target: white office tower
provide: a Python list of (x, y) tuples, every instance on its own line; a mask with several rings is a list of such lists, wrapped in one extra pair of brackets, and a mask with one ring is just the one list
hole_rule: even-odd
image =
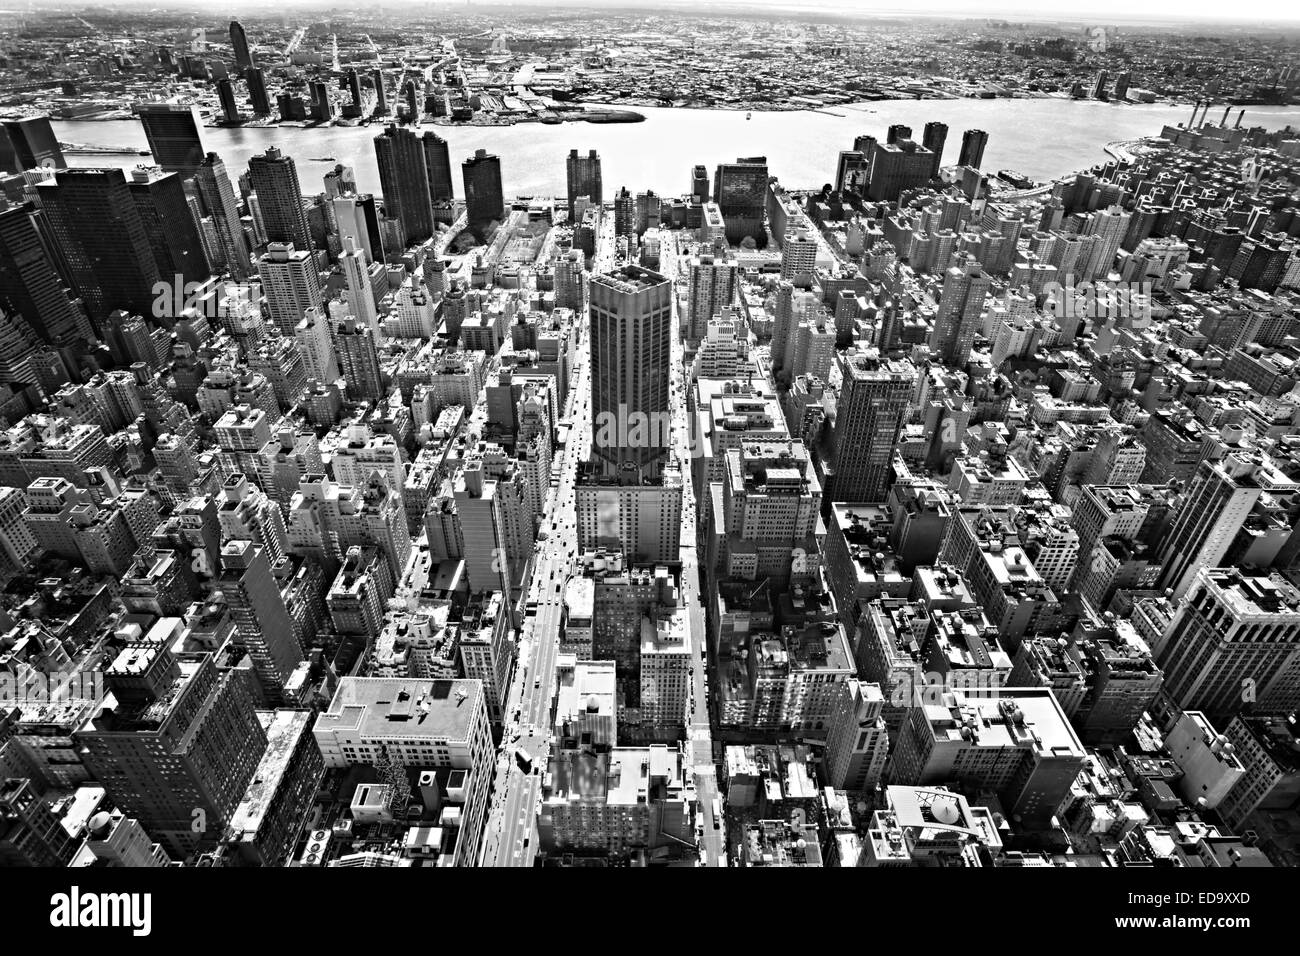
[(294, 336), (303, 357), (304, 365), (308, 378), (321, 383), (331, 383), (339, 379), (339, 371), (330, 333), (328, 321), (321, 308), (313, 308), (308, 310), (295, 328)]
[(1162, 586), (1173, 590), (1173, 599), (1179, 602), (1190, 587), (1199, 569), (1217, 567), (1259, 499), (1263, 489), (1259, 480), (1262, 463), (1259, 453), (1234, 452), (1217, 461), (1202, 461), (1188, 487), (1182, 503), (1161, 547), (1160, 562), (1163, 567)]
[(351, 312), (360, 323), (371, 329), (377, 342), (382, 336), (366, 254), (359, 247), (355, 237), (345, 236), (343, 240), (343, 252), (339, 259), (345, 281), (345, 297)]
[(340, 236), (354, 238), (359, 248), (364, 251), (369, 261), (377, 261), (382, 257), (376, 255), (377, 250), (371, 247), (369, 230), (366, 223), (364, 207), (359, 204), (356, 196), (339, 196), (330, 200), (337, 231)]

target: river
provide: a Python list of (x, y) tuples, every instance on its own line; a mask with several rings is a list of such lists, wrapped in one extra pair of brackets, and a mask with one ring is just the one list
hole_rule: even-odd
[[(749, 119), (744, 111), (637, 107), (647, 120), (631, 124), (527, 123), (504, 127), (430, 127), (449, 142), (454, 163), (483, 147), (500, 156), (506, 196), (565, 195), (565, 157), (571, 148), (599, 150), (606, 200), (623, 184), (634, 192), (649, 188), (670, 197), (688, 192), (692, 165), (705, 165), (711, 178), (715, 165), (743, 156), (766, 155), (771, 173), (789, 188), (816, 188), (833, 178), (839, 150), (851, 148), (855, 136), (866, 132), (883, 139), (889, 124), (908, 123), (919, 141), (924, 123), (937, 119), (950, 127), (942, 163), (956, 163), (963, 129), (978, 128), (990, 133), (983, 164), (986, 173), (1009, 167), (1037, 179), (1051, 179), (1106, 160), (1105, 144), (1159, 133), (1163, 124), (1187, 121), (1192, 108), (1051, 99), (895, 100), (827, 108), (827, 112), (754, 112)], [(313, 160), (329, 156), (355, 168), (360, 190), (380, 192), (372, 140), (382, 126), (362, 127), (207, 128), (203, 132), (205, 148), (219, 152), (233, 176), (243, 172), (250, 157), (274, 145), (296, 159), (305, 194), (320, 190), (321, 176), (334, 165)], [(135, 150), (148, 149), (142, 129), (136, 121), (53, 122), (54, 131), (62, 142)], [(1244, 123), (1273, 129), (1300, 124), (1300, 107), (1247, 107)], [(150, 158), (127, 154), (69, 155), (72, 166), (136, 165)], [(1221, 107), (1210, 111), (1215, 122), (1223, 115)]]

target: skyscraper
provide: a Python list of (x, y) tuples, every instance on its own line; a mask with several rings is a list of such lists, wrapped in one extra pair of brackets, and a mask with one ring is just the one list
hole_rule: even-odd
[(221, 106), (224, 122), (231, 124), (238, 122), (242, 119), (238, 106), (232, 81), (229, 77), (223, 77), (217, 81), (216, 85), (219, 102)]
[(29, 169), (42, 168), (64, 169), (67, 165), (57, 139), (51, 128), (48, 116), (0, 121), (0, 172), (19, 173)]
[(291, 336), (310, 308), (323, 313), (323, 292), (314, 256), (309, 252), (295, 249), (291, 244), (271, 243), (266, 253), (258, 262), (258, 272), (261, 278), (268, 311), (272, 320), (285, 336)]
[(426, 131), (421, 138), (421, 143), (424, 153), (430, 199), (433, 203), (450, 202), (454, 197), (452, 179), (452, 169), (447, 142), (431, 131)]
[(377, 68), (372, 70), (370, 74), (376, 94), (376, 105), (373, 114), (382, 116), (388, 113), (387, 97), (384, 84), (384, 78), (382, 70)]
[(252, 67), (245, 72), (245, 79), (248, 85), (250, 101), (254, 114), (259, 116), (270, 115), (272, 111), (265, 81), (265, 72), (262, 68)]
[(890, 483), (892, 457), (908, 413), (909, 401), (918, 373), (910, 361), (884, 360), (875, 351), (863, 353), (837, 353), (836, 359), (841, 379), (841, 391), (832, 436), (833, 471), (826, 476), (823, 501), (884, 502)]
[(896, 141), (875, 145), (871, 156), (868, 189), (868, 199), (896, 201), (902, 191), (924, 185), (931, 178), (934, 167), (934, 156), (929, 150), (908, 138), (901, 138)]
[(252, 273), (252, 265), (233, 188), (223, 162), (216, 153), (209, 153), (204, 156), (194, 174), (194, 182), (205, 210), (211, 218), (217, 238), (216, 251), (221, 259), (212, 263), (214, 268), (224, 270), (237, 280), (242, 281)]
[(174, 276), (181, 276), (184, 282), (200, 282), (212, 275), (196, 224), (190, 210), (180, 174), (160, 172), (140, 167), (133, 171), (128, 187), (141, 217), (161, 275), (165, 281), (174, 281)]
[(0, 298), (17, 311), (46, 343), (57, 346), (73, 345), (79, 339), (87, 338), (93, 333), (71, 300), (45, 247), (33, 219), (41, 214), (29, 204), (0, 209)]
[(988, 138), (988, 133), (982, 130), (973, 129), (964, 131), (958, 166), (968, 166), (977, 169), (981, 168), (984, 153)]
[(1161, 586), (1173, 590), (1173, 600), (1182, 600), (1200, 568), (1217, 567), (1264, 491), (1258, 478), (1261, 464), (1257, 456), (1244, 452), (1232, 452), (1219, 461), (1201, 461), (1188, 487), (1176, 516), (1161, 544), (1160, 561), (1163, 567)]
[(37, 188), (52, 231), (68, 263), (74, 281), (92, 319), (100, 323), (117, 308), (140, 315), (151, 315), (155, 294), (154, 286), (161, 278), (143, 221), (120, 169), (71, 169), (60, 171), (53, 182), (41, 182)]
[(938, 176), (941, 164), (942, 155), (948, 131), (947, 124), (935, 121), (931, 121), (924, 126), (922, 145), (934, 154), (931, 175), (932, 179)]
[(186, 177), (193, 176), (205, 155), (200, 134), (201, 123), (196, 107), (170, 103), (152, 103), (139, 106), (138, 113), (155, 161), (166, 171), (180, 173)]
[(73, 736), (87, 768), (104, 787), (116, 806), (136, 819), (176, 857), (184, 857), (206, 841), (216, 842), (240, 802), (266, 747), (266, 735), (256, 715), (256, 685), (248, 669), (217, 669), (213, 654), (178, 662), (166, 643), (128, 644), (104, 673), (109, 694)]
[(312, 250), (313, 244), (295, 164), (293, 158), (283, 155), (277, 147), (269, 147), (263, 155), (255, 155), (249, 161), (249, 177), (253, 190), (257, 195), (268, 242), (291, 243), (301, 250)]
[(398, 221), (401, 225), (404, 246), (422, 242), (432, 236), (433, 226), (427, 159), (419, 137), (414, 131), (391, 124), (374, 140), (383, 199), (385, 216)]
[(689, 260), (688, 313), (686, 317), (686, 337), (693, 340), (703, 339), (707, 331), (708, 322), (734, 301), (737, 287), (738, 265), (734, 259), (720, 259), (711, 254), (706, 253)]
[(255, 65), (249, 46), (244, 28), (238, 21), (232, 21), (230, 25), (231, 42), (235, 57), (235, 64), (237, 68), (242, 70), (254, 67)]
[(930, 337), (930, 348), (947, 364), (962, 367), (968, 362), (976, 333), (980, 328), (985, 299), (993, 282), (978, 263), (971, 263), (963, 267), (953, 266), (947, 270), (936, 315)]
[(629, 266), (593, 278), (589, 284), (593, 452), (614, 469), (626, 462), (634, 463), (644, 473), (667, 452), (668, 435), (666, 425), (669, 414), (668, 376), (671, 347), (672, 281), (661, 275), (635, 266)]
[(1300, 591), (1279, 574), (1249, 576), (1234, 568), (1202, 567), (1195, 571), (1174, 615), (1152, 650), (1165, 675), (1164, 690), (1180, 708), (1204, 711), (1217, 726), (1222, 726), (1246, 704), (1254, 712), (1284, 716), (1294, 713), (1300, 702)]
[(230, 540), (223, 545), (221, 552), (222, 571), (217, 584), (231, 613), (240, 643), (250, 656), (265, 698), (271, 703), (284, 702), (284, 687), (303, 657), (288, 610), (263, 548), (248, 540)]
[(481, 240), (486, 237), (487, 230), (493, 222), (500, 222), (505, 216), (505, 209), (500, 162), (499, 158), (483, 149), (478, 149), (475, 154), (462, 164), (469, 229)]
[(593, 149), (585, 156), (580, 155), (577, 149), (571, 149), (566, 162), (568, 208), (570, 220), (574, 219), (575, 201), (579, 196), (585, 196), (594, 206), (600, 206), (603, 201), (601, 166), (598, 153)]
[(715, 174), (714, 199), (723, 215), (728, 243), (736, 243), (751, 237), (761, 248), (766, 242), (764, 223), (767, 189), (769, 181), (766, 157), (739, 158), (735, 163), (719, 164)]

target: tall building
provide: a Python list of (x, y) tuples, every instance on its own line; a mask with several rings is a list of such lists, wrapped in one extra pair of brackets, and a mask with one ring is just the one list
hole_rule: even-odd
[(251, 68), (255, 65), (249, 46), (244, 28), (238, 21), (232, 20), (230, 24), (230, 30), (231, 42), (235, 57), (235, 66), (241, 70)]
[(0, 120), (0, 173), (20, 173), (27, 170), (40, 168), (65, 169), (67, 165), (57, 138), (52, 130), (48, 116)]
[(670, 421), (668, 382), (671, 342), (672, 281), (657, 273), (634, 266), (626, 266), (616, 271), (594, 277), (589, 284), (593, 438), (593, 452), (613, 470), (628, 462), (644, 473), (667, 454), (669, 437), (666, 424)]
[(1173, 600), (1180, 600), (1191, 586), (1198, 570), (1219, 566), (1229, 547), (1258, 502), (1263, 490), (1259, 480), (1261, 465), (1258, 456), (1245, 452), (1233, 452), (1218, 461), (1202, 461), (1188, 487), (1171, 526), (1162, 539), (1159, 561), (1163, 567), (1161, 585), (1173, 591)]
[(574, 221), (575, 211), (575, 201), (579, 196), (586, 197), (592, 205), (599, 207), (603, 201), (601, 165), (598, 153), (593, 148), (586, 156), (580, 155), (577, 149), (571, 149), (566, 162), (568, 209), (570, 221)]
[(851, 678), (841, 686), (828, 723), (825, 753), (826, 780), (833, 788), (851, 791), (872, 791), (879, 784), (887, 761), (889, 738), (883, 716), (884, 698), (879, 686)]
[(897, 201), (903, 191), (924, 185), (932, 178), (935, 162), (934, 153), (909, 138), (901, 138), (895, 141), (875, 145), (871, 158), (867, 197), (874, 201)]
[(506, 214), (499, 157), (479, 148), (474, 156), (465, 160), (462, 166), (468, 225), (475, 236), (481, 240), (486, 237), (489, 226), (494, 222), (501, 222)]
[(431, 237), (433, 230), (428, 157), (415, 131), (392, 124), (374, 139), (384, 205), (385, 217), (400, 222), (404, 245), (422, 242)]
[(452, 169), (448, 145), (446, 141), (431, 131), (426, 131), (421, 138), (427, 174), (427, 179), (430, 199), (434, 203), (449, 202), (454, 199), (452, 176)]
[(737, 244), (750, 237), (761, 247), (767, 243), (764, 222), (769, 179), (766, 157), (739, 158), (735, 163), (718, 164), (715, 174), (713, 199), (723, 215), (728, 243)]
[(272, 110), (266, 85), (265, 71), (257, 66), (245, 70), (245, 78), (249, 92), (250, 103), (256, 116), (267, 116), (271, 114)]
[(1014, 819), (1030, 828), (1047, 828), (1066, 797), (1087, 756), (1084, 748), (1049, 687), (1013, 689), (999, 688), (942, 692), (940, 702), (910, 709), (890, 761), (889, 780), (903, 785), (960, 783), (963, 787), (994, 790)]
[(341, 680), (328, 710), (320, 714), (312, 730), (328, 769), (383, 765), (431, 771), (448, 804), (460, 805), (444, 807), (445, 825), (444, 839), (454, 840), (454, 846), (441, 848), (460, 866), (476, 865), (497, 760), (481, 680), (346, 677)]
[(930, 348), (945, 364), (962, 368), (968, 362), (976, 334), (981, 327), (985, 300), (992, 286), (992, 279), (983, 270), (979, 263), (972, 263), (964, 267), (952, 266), (946, 272), (938, 307), (930, 337)]
[(295, 163), (293, 158), (283, 155), (277, 147), (269, 147), (264, 154), (252, 156), (249, 161), (249, 177), (251, 186), (258, 198), (267, 242), (291, 243), (301, 250), (310, 250), (314, 247)]
[(738, 264), (733, 258), (721, 259), (712, 254), (705, 253), (689, 259), (688, 304), (686, 320), (686, 337), (692, 340), (699, 340), (705, 337), (709, 321), (718, 315), (735, 300), (738, 284)]
[(384, 78), (383, 71), (377, 68), (371, 71), (370, 74), (376, 95), (376, 105), (374, 110), (374, 114), (380, 116), (387, 115), (389, 111), (388, 106), (387, 96), (384, 84)]
[(216, 82), (218, 101), (222, 109), (222, 115), (226, 124), (238, 124), (243, 118), (239, 110), (232, 80), (228, 77), (223, 77)]
[(171, 103), (150, 103), (139, 106), (138, 113), (155, 162), (168, 172), (177, 172), (188, 178), (193, 175), (204, 159), (205, 153), (200, 134), (202, 124), (196, 107)]
[(378, 359), (377, 346), (373, 332), (370, 328), (359, 323), (354, 316), (346, 316), (340, 321), (331, 323), (332, 340), (338, 359), (340, 373), (345, 378), (348, 398), (379, 400), (385, 395), (384, 383)]
[(118, 808), (135, 818), (176, 857), (184, 858), (203, 845), (218, 841), (242, 798), (266, 747), (267, 738), (256, 713), (256, 685), (251, 671), (240, 668), (218, 669), (213, 654), (177, 660), (166, 643), (137, 643), (123, 649), (104, 674), (108, 693), (90, 718), (73, 734), (85, 764)]
[(181, 176), (138, 167), (132, 173), (128, 185), (145, 228), (159, 271), (164, 281), (174, 282), (177, 275), (181, 277), (182, 283), (201, 282), (210, 277), (211, 271), (198, 230), (189, 206)]
[(922, 145), (933, 153), (933, 162), (931, 174), (932, 179), (938, 177), (948, 129), (947, 125), (936, 121), (931, 121), (926, 124), (923, 132)]
[(38, 194), (57, 242), (66, 259), (75, 285), (92, 319), (101, 322), (117, 309), (140, 315), (151, 315), (156, 294), (154, 287), (161, 277), (142, 218), (120, 169), (71, 169), (58, 172), (54, 180), (38, 183)]
[(1239, 710), (1286, 717), (1300, 707), (1300, 590), (1279, 574), (1249, 576), (1234, 568), (1203, 567), (1198, 570), (1163, 633), (1154, 644), (1153, 652), (1164, 673), (1164, 693), (1183, 710), (1202, 710), (1216, 726), (1225, 726)]
[(798, 288), (810, 288), (815, 270), (819, 246), (817, 238), (806, 230), (801, 230), (792, 235), (787, 234), (782, 250), (781, 271), (781, 278), (790, 281)]
[(292, 244), (272, 243), (264, 256), (258, 260), (258, 269), (269, 314), (272, 320), (287, 337), (293, 335), (299, 324), (311, 309), (323, 315), (324, 311), (323, 291), (315, 257), (309, 252), (295, 250)]
[(211, 152), (202, 157), (194, 174), (194, 182), (203, 205), (211, 219), (217, 240), (213, 251), (219, 254), (221, 260), (212, 262), (213, 267), (227, 272), (235, 279), (241, 281), (252, 275), (252, 265), (234, 190), (222, 160), (216, 153)]
[(885, 360), (875, 353), (837, 353), (836, 358), (842, 385), (832, 436), (832, 470), (826, 475), (824, 501), (880, 502), (885, 500), (891, 478), (891, 461), (908, 413), (909, 402), (917, 377), (917, 370), (909, 361)]
[(284, 688), (303, 657), (292, 621), (266, 556), (266, 549), (248, 540), (230, 540), (223, 545), (221, 552), (222, 571), (217, 583), (235, 624), (237, 640), (249, 654), (266, 700), (276, 704), (284, 702)]
[(78, 340), (91, 337), (93, 332), (66, 290), (34, 220), (40, 213), (29, 204), (0, 209), (0, 298), (19, 314), (45, 343), (58, 347), (72, 345)]
[(981, 168), (984, 153), (988, 139), (988, 133), (982, 130), (973, 129), (964, 131), (958, 165), (977, 169)]

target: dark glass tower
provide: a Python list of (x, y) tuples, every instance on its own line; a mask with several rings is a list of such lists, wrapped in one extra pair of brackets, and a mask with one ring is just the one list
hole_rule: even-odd
[(128, 185), (144, 225), (159, 271), (165, 281), (174, 281), (175, 276), (181, 276), (184, 283), (205, 281), (211, 272), (193, 216), (190, 211), (182, 180), (178, 174), (157, 172), (137, 167)]
[(193, 106), (165, 103), (142, 104), (138, 112), (155, 162), (168, 172), (177, 172), (186, 177), (192, 176), (205, 156), (200, 134), (200, 123), (197, 111)]
[(0, 299), (23, 316), (31, 327), (45, 342), (57, 346), (69, 345), (86, 336), (89, 332), (63, 285), (58, 272), (44, 245), (33, 217), (42, 215), (29, 204), (0, 210)]
[(57, 139), (51, 128), (49, 118), (44, 116), (13, 120), (6, 120), (0, 123), (0, 172), (17, 173), (30, 169), (44, 168), (65, 169), (67, 165)]
[(425, 241), (432, 236), (433, 224), (426, 154), (419, 136), (412, 130), (390, 125), (374, 141), (386, 217), (401, 222), (404, 245)]
[(454, 198), (449, 151), (447, 142), (432, 132), (424, 132), (422, 139), (430, 199), (435, 203), (446, 201), (450, 201)]
[(235, 56), (235, 62), (238, 69), (247, 69), (255, 66), (244, 29), (238, 21), (232, 21), (230, 25), (231, 41)]
[(574, 218), (575, 200), (580, 196), (586, 196), (594, 206), (600, 206), (603, 200), (601, 165), (598, 153), (594, 149), (584, 156), (575, 149), (571, 149), (566, 164), (568, 203), (570, 220)]
[(499, 157), (479, 148), (473, 157), (465, 160), (462, 166), (469, 228), (482, 241), (492, 221), (501, 221), (504, 215), (504, 198)]
[(151, 315), (156, 293), (154, 287), (161, 278), (147, 232), (121, 169), (72, 169), (59, 172), (53, 182), (38, 183), (37, 189), (56, 241), (66, 256), (74, 282), (92, 319), (100, 323), (112, 312), (119, 309), (141, 315)]

